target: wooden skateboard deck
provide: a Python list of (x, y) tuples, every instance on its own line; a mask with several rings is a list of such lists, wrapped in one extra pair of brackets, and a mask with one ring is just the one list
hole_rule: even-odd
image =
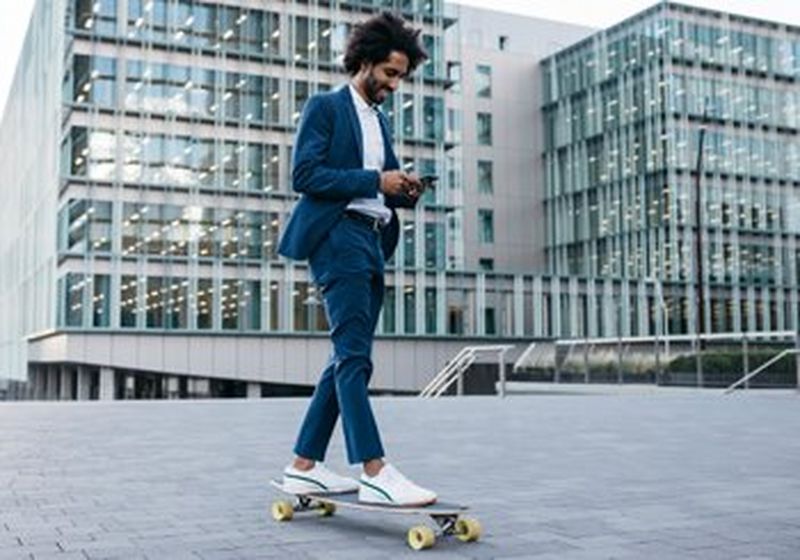
[[(278, 490), (295, 498), (294, 503), (283, 500), (275, 501), (272, 505), (272, 516), (277, 521), (290, 521), (293, 517), (294, 512), (315, 511), (326, 517), (334, 514), (337, 508), (386, 513), (426, 515), (436, 523), (439, 537), (455, 536), (464, 543), (479, 540), (481, 533), (481, 527), (477, 520), (462, 517), (469, 507), (459, 504), (438, 501), (426, 506), (394, 506), (358, 502), (358, 492), (335, 494), (320, 494), (316, 493), (298, 494), (286, 490), (280, 482), (271, 479), (270, 484)], [(420, 525), (410, 528), (407, 535), (407, 542), (413, 549), (418, 550), (432, 547), (438, 533), (426, 525)]]

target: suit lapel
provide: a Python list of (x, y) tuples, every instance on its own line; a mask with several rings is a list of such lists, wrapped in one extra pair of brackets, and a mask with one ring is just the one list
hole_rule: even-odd
[(380, 111), (378, 111), (378, 118), (382, 134), (384, 146), (384, 170), (390, 170), (399, 168), (395, 154), (392, 145), (392, 136), (390, 132), (388, 120), (386, 116)]
[(363, 140), (361, 130), (360, 122), (357, 115), (349, 86), (349, 84), (345, 84), (340, 93), (341, 102), (345, 107), (346, 114), (352, 129), (358, 150), (359, 158), (363, 167)]

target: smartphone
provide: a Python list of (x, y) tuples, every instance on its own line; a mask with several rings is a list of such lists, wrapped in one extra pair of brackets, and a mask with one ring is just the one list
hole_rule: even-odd
[(420, 177), (420, 182), (425, 189), (429, 189), (433, 188), (438, 180), (438, 175), (424, 175)]

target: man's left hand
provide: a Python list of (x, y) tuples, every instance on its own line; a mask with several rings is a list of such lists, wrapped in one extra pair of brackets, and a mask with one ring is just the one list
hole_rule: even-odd
[(404, 187), (405, 195), (415, 201), (425, 192), (425, 186), (420, 180), (418, 175), (414, 173), (409, 173)]

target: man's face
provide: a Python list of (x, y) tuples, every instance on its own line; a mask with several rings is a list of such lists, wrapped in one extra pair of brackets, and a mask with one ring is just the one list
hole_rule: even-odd
[(395, 91), (399, 86), (401, 80), (407, 75), (409, 64), (409, 59), (404, 53), (397, 51), (392, 51), (386, 60), (377, 64), (363, 64), (359, 76), (362, 82), (363, 90), (371, 103), (380, 104), (384, 102), (390, 93)]

